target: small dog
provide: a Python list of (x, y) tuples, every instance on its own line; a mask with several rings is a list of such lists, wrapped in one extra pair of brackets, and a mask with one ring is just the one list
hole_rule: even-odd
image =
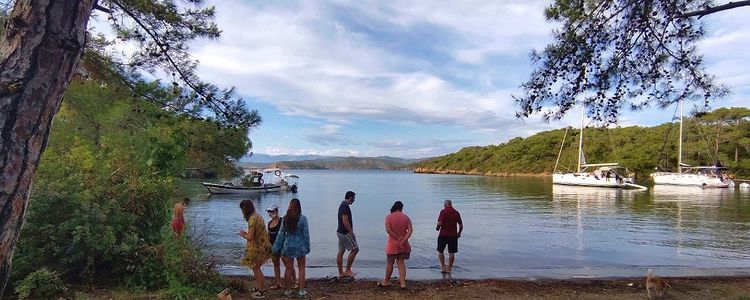
[(229, 288), (228, 287), (224, 289), (217, 294), (217, 298), (220, 300), (232, 300), (232, 296), (231, 296)]
[[(656, 276), (654, 276), (653, 272), (650, 268), (647, 273), (646, 282), (646, 288), (649, 299), (663, 299), (667, 287), (671, 287), (668, 282), (664, 279)], [(652, 297), (652, 290), (655, 293)]]

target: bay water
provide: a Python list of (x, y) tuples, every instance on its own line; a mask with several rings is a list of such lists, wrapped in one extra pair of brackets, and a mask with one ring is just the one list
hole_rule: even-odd
[[(293, 170), (287, 172), (299, 175), (299, 191), (253, 195), (210, 195), (198, 181), (185, 182), (183, 188), (188, 190), (192, 200), (186, 212), (189, 234), (204, 245), (206, 252), (215, 256), (224, 274), (249, 274), (249, 270), (239, 265), (246, 244), (236, 233), (247, 227), (239, 208), (241, 199), (252, 199), (267, 222), (266, 208), (273, 204), (279, 205), (282, 216), (292, 198), (300, 198), (303, 215), (307, 216), (310, 228), (311, 252), (307, 257), (308, 277), (337, 276), (335, 257), (338, 247), (336, 233), (338, 208), (348, 190), (357, 192), (356, 201), (351, 207), (354, 229), (361, 249), (353, 268), (361, 277), (378, 278), (384, 273), (386, 235), (383, 221), (395, 200), (404, 202), (404, 211), (412, 220), (414, 233), (410, 241), (413, 251), (407, 263), (410, 279), (441, 278), (436, 249), (437, 234), (435, 224), (444, 200), (450, 199), (461, 214), (465, 228), (460, 240), (453, 276), (459, 278), (586, 278), (642, 276), (649, 267), (662, 276), (750, 275), (750, 191), (657, 186), (646, 191), (554, 186), (549, 178), (511, 177), (507, 178), (459, 175), (417, 174), (407, 171), (361, 170)], [(272, 276), (269, 262), (264, 268), (265, 276)]]

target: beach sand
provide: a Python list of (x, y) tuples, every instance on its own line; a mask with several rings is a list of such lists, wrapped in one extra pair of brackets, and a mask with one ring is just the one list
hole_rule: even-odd
[[(307, 281), (308, 299), (647, 299), (645, 284), (645, 278), (593, 279), (549, 280), (432, 280), (407, 281), (408, 289), (400, 290), (396, 279), (392, 280), (392, 287), (377, 287), (375, 280), (358, 280), (348, 283), (342, 283), (327, 279), (315, 279)], [(665, 299), (750, 299), (750, 277), (692, 277), (690, 278), (666, 278), (672, 287), (667, 290)], [(233, 299), (250, 299), (249, 289), (251, 282), (248, 277), (230, 277)], [(269, 291), (265, 299), (287, 299), (281, 290)], [(270, 277), (266, 282), (271, 283)]]

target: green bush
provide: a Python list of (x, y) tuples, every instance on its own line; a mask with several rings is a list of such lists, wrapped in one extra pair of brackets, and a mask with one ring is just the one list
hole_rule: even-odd
[(180, 289), (180, 283), (188, 283), (190, 286), (210, 291), (219, 290), (226, 285), (226, 280), (216, 270), (216, 263), (211, 256), (206, 256), (200, 246), (194, 241), (187, 238), (182, 238), (178, 239), (170, 239), (165, 241), (165, 245), (164, 264), (167, 270), (167, 275), (170, 289), (176, 288)]
[[(202, 251), (187, 238), (175, 240), (170, 228), (171, 204), (176, 180), (188, 161), (216, 166), (223, 165), (225, 158), (243, 154), (249, 145), (245, 130), (219, 128), (213, 123), (170, 114), (153, 105), (128, 99), (113, 100), (121, 96), (95, 82), (80, 82), (72, 84), (55, 119), (55, 128), (38, 167), (24, 225), (16, 247), (10, 281), (17, 284), (42, 266), (56, 272), (61, 280), (68, 283), (126, 287), (135, 290), (175, 289), (175, 295), (191, 294), (191, 288), (213, 290), (219, 287), (221, 280), (210, 261), (203, 257)], [(208, 147), (220, 139), (234, 140), (237, 136), (242, 137), (233, 142), (227, 141), (218, 148)]]
[(17, 284), (15, 291), (18, 295), (19, 299), (55, 299), (65, 294), (66, 288), (58, 273), (51, 271), (46, 268), (42, 268), (26, 276), (21, 282)]

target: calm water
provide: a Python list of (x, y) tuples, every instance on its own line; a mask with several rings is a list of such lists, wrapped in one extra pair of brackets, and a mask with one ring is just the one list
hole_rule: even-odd
[[(303, 213), (309, 220), (312, 252), (308, 255), (309, 277), (335, 276), (335, 256), (338, 245), (335, 233), (337, 208), (347, 190), (356, 191), (357, 197), (352, 209), (354, 228), (361, 249), (353, 269), (363, 277), (380, 277), (383, 272), (385, 238), (384, 219), (395, 199), (404, 202), (404, 212), (411, 217), (415, 230), (411, 243), (413, 251), (407, 263), (410, 278), (440, 278), (436, 254), (436, 220), (444, 199), (451, 199), (463, 218), (465, 229), (459, 241), (459, 251), (454, 269), (454, 277), (469, 278), (553, 278), (641, 276), (648, 267), (663, 275), (679, 276), (750, 274), (750, 192), (721, 189), (708, 190), (670, 187), (653, 189), (645, 192), (605, 189), (553, 186), (548, 178), (503, 178), (472, 176), (417, 174), (399, 171), (304, 171), (290, 172), (301, 176), (299, 192), (251, 196), (256, 205), (264, 209), (272, 204), (280, 204), (282, 215), (291, 198), (301, 199)], [(247, 196), (209, 195), (199, 182), (185, 183), (194, 196), (186, 215), (192, 234), (204, 241), (208, 252), (218, 257), (223, 272), (244, 274), (249, 272), (238, 264), (244, 249), (244, 241), (235, 233), (247, 227), (237, 204)]]

